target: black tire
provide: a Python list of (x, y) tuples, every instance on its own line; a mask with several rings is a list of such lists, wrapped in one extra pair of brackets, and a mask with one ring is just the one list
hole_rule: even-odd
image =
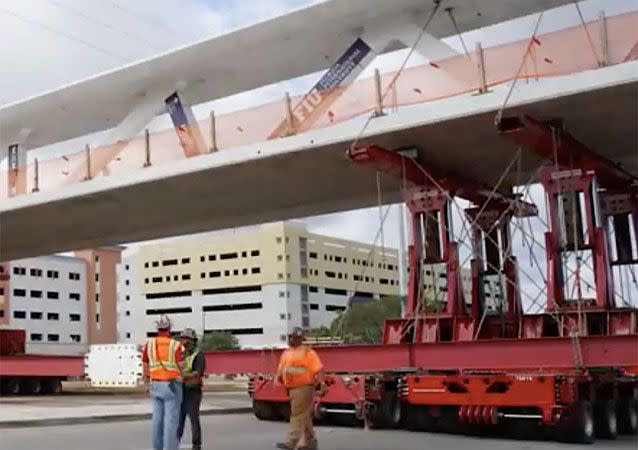
[(434, 420), (430, 414), (427, 406), (404, 404), (403, 407), (403, 423), (406, 429), (413, 431), (429, 432), (434, 430)]
[(42, 380), (42, 393), (49, 395), (56, 395), (62, 392), (62, 384), (60, 379), (56, 378), (50, 378)]
[(594, 408), (595, 433), (597, 437), (605, 439), (616, 439), (618, 434), (616, 410), (616, 405), (614, 399), (604, 399), (599, 401)]
[(276, 418), (288, 422), (290, 419), (291, 414), (291, 410), (290, 403), (286, 402), (281, 402), (283, 403), (279, 403), (275, 404), (273, 408), (276, 416)]
[(11, 377), (9, 378), (4, 378), (2, 381), (2, 393), (6, 395), (16, 395), (20, 394), (21, 389), (20, 384), (20, 378)]
[(617, 407), (616, 411), (618, 424), (618, 432), (622, 434), (636, 434), (638, 431), (638, 401), (634, 398), (620, 398), (617, 403)]
[(23, 380), (20, 387), (20, 393), (24, 395), (40, 395), (42, 392), (42, 380), (37, 377), (30, 377)]
[(564, 425), (561, 430), (561, 434), (560, 439), (570, 443), (592, 444), (594, 440), (594, 416), (592, 404), (586, 400), (579, 400), (573, 404), (570, 408), (568, 417)]
[(274, 406), (271, 402), (266, 402), (257, 400), (253, 400), (253, 407), (252, 407), (254, 415), (260, 420), (275, 420), (276, 416)]
[(383, 392), (381, 401), (376, 403), (374, 408), (369, 413), (367, 417), (368, 425), (372, 428), (376, 429), (387, 428), (397, 428), (401, 422), (401, 403), (397, 395), (396, 391), (387, 390)]

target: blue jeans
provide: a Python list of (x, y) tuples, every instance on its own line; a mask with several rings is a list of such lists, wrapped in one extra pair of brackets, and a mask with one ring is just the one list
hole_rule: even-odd
[(178, 450), (178, 437), (177, 432), (179, 421), (182, 397), (182, 383), (175, 381), (151, 381), (150, 386), (150, 393), (152, 401), (152, 444), (154, 450)]

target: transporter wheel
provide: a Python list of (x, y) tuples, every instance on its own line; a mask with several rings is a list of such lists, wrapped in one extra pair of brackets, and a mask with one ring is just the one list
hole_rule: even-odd
[(428, 432), (433, 430), (434, 426), (434, 421), (427, 406), (404, 404), (402, 406), (404, 414), (403, 415), (403, 424), (408, 430), (415, 431), (424, 431)]
[(42, 394), (54, 395), (58, 394), (62, 392), (62, 384), (60, 379), (56, 378), (50, 379), (44, 379), (42, 382)]
[(618, 432), (624, 434), (636, 434), (638, 431), (638, 400), (630, 397), (628, 398), (622, 398), (618, 400), (616, 412), (618, 424)]
[(607, 439), (616, 439), (618, 434), (616, 410), (616, 406), (613, 399), (604, 399), (597, 403), (594, 409), (594, 413), (595, 431), (596, 437)]
[(401, 412), (402, 406), (396, 392), (392, 390), (387, 390), (383, 392), (381, 401), (376, 403), (373, 408), (369, 413), (367, 417), (369, 426), (372, 428), (397, 428), (401, 422)]
[(253, 400), (253, 407), (252, 407), (254, 415), (260, 420), (275, 420), (277, 417), (275, 412), (273, 403), (269, 402), (261, 401), (257, 400)]
[(288, 422), (290, 419), (291, 414), (291, 410), (290, 403), (284, 402), (280, 403), (278, 403), (274, 405), (274, 410), (276, 417), (277, 418), (284, 421)]
[(20, 382), (20, 378), (11, 377), (9, 378), (2, 378), (2, 393), (8, 395), (17, 395), (21, 392)]
[(594, 442), (594, 416), (591, 402), (584, 400), (579, 400), (570, 406), (569, 415), (564, 425), (560, 431), (560, 439), (566, 442), (573, 443), (578, 443), (589, 444)]
[(20, 388), (20, 393), (24, 395), (40, 395), (42, 392), (42, 380), (37, 377), (30, 377), (22, 381)]

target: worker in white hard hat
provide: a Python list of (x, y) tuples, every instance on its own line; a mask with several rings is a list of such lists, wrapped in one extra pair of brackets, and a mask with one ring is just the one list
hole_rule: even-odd
[(202, 446), (200, 418), (200, 409), (202, 398), (202, 393), (203, 377), (205, 373), (205, 359), (203, 353), (197, 350), (197, 333), (191, 328), (185, 328), (180, 335), (180, 340), (184, 348), (187, 355), (184, 360), (183, 371), (183, 397), (181, 407), (180, 419), (178, 429), (178, 437), (181, 442), (185, 426), (186, 418), (188, 416), (191, 424), (192, 446), (192, 450), (201, 450)]
[(152, 401), (152, 442), (153, 450), (178, 450), (178, 428), (182, 397), (182, 372), (183, 350), (182, 344), (171, 336), (171, 320), (163, 315), (156, 323), (157, 327), (157, 336), (148, 339), (143, 349), (143, 361), (145, 365), (145, 372), (150, 385), (150, 394)]
[[(325, 379), (322, 363), (314, 350), (304, 344), (304, 331), (296, 326), (289, 335), (289, 349), (282, 354), (278, 367), (277, 376), (277, 382), (284, 385), (288, 393), (291, 409), (289, 434), (286, 442), (277, 443), (276, 448), (284, 450), (317, 450), (318, 446), (316, 435), (313, 426), (313, 399), (316, 386), (320, 387), (320, 393), (326, 392)], [(305, 443), (298, 447), (301, 440)]]

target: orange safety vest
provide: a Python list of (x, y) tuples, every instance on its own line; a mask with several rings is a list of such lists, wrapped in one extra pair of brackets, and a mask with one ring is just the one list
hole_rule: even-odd
[(282, 376), (285, 387), (291, 389), (304, 386), (311, 386), (315, 384), (315, 376), (322, 368), (321, 363), (315, 351), (305, 346), (286, 350), (281, 357), (279, 367), (279, 371)]
[(181, 350), (181, 343), (178, 341), (167, 336), (160, 336), (147, 339), (147, 351), (150, 380), (155, 381), (166, 381), (181, 380), (181, 371), (176, 359), (177, 351)]

